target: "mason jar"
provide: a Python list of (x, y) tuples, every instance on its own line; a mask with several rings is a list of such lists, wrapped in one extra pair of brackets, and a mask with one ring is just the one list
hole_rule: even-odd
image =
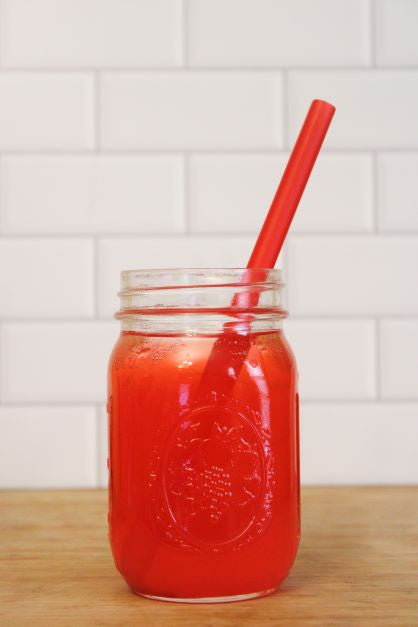
[(286, 313), (281, 306), (282, 278), (279, 269), (175, 269), (171, 270), (136, 270), (121, 272), (120, 309), (115, 316), (121, 321), (121, 332), (110, 358), (108, 380), (109, 446), (109, 509), (110, 543), (117, 568), (135, 593), (155, 599), (190, 602), (216, 602), (246, 599), (265, 595), (276, 589), (288, 573), (295, 558), (300, 535), (299, 512), (299, 454), (297, 372), (294, 358), (281, 326)]

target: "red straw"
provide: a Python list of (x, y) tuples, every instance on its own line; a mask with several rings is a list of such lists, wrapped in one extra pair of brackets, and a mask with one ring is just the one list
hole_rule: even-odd
[[(256, 268), (263, 269), (273, 268), (280, 251), (326, 134), (335, 111), (335, 106), (321, 100), (313, 100), (294, 147), (247, 266), (250, 269)], [(225, 398), (231, 391), (247, 355), (250, 344), (249, 334), (224, 333), (215, 341), (199, 385), (198, 395), (200, 399), (208, 398), (217, 390), (217, 396)], [(234, 297), (231, 307), (247, 307), (258, 302), (258, 292), (245, 292)], [(250, 277), (244, 275), (243, 281), (252, 281)], [(228, 323), (226, 327), (235, 326)]]
[(276, 193), (248, 263), (247, 268), (273, 268), (278, 256), (317, 157), (336, 108), (326, 101), (314, 100), (311, 105), (290, 157)]
[[(246, 268), (256, 268), (265, 269), (274, 267), (279, 254), (321, 147), (336, 108), (326, 101), (316, 99), (312, 102), (278, 187)], [(237, 294), (234, 298), (232, 305), (236, 307), (246, 307), (257, 304), (258, 300), (257, 292)], [(251, 277), (244, 274), (243, 279), (251, 282)], [(256, 277), (260, 282), (263, 277)]]

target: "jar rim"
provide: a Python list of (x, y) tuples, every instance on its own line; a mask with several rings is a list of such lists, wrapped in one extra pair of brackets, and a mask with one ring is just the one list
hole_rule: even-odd
[(234, 267), (230, 268), (163, 268), (122, 270), (121, 275), (121, 295), (128, 290), (150, 290), (204, 287), (229, 287), (251, 285), (270, 284), (278, 287), (283, 285), (281, 269), (272, 268), (247, 268)]
[(206, 330), (223, 329), (225, 324), (230, 325), (232, 320), (242, 323), (243, 317), (251, 322), (251, 329), (277, 327), (287, 312), (281, 307), (282, 274), (280, 269), (240, 268), (165, 268), (155, 269), (125, 270), (121, 273), (120, 308), (115, 317), (122, 320), (122, 330), (159, 329), (165, 332), (183, 329)]

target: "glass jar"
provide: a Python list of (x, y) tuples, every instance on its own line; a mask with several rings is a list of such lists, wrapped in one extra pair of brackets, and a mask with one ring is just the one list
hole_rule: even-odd
[(109, 506), (110, 541), (116, 566), (135, 593), (157, 599), (188, 602), (241, 600), (264, 595), (276, 589), (292, 567), (299, 540), (299, 463), (297, 373), (294, 358), (282, 331), (281, 274), (279, 270), (217, 269), (176, 269), (122, 272), (121, 307), (116, 317), (121, 320), (122, 331), (110, 358), (108, 403), (110, 447)]

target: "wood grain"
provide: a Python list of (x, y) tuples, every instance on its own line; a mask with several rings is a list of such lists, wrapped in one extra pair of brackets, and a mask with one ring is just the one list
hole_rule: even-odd
[(64, 626), (93, 625), (118, 625), (223, 627), (241, 625), (300, 625), (336, 626), (355, 625), (371, 626), (392, 625), (397, 627), (418, 625), (418, 489), (411, 487), (385, 488), (312, 488), (303, 490), (303, 539), (298, 558), (291, 574), (278, 593), (259, 600), (218, 605), (183, 605), (150, 601), (132, 595), (115, 569), (107, 543), (106, 494), (102, 491), (0, 492), (1, 549), (0, 554), (0, 625), (15, 627), (22, 625)]

